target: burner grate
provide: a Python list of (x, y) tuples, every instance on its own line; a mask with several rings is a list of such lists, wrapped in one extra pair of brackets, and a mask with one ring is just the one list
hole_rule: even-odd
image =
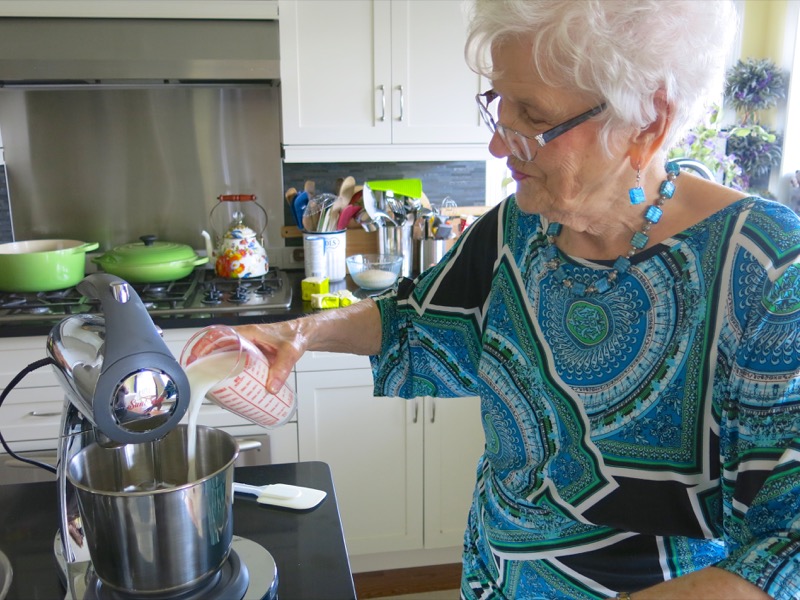
[[(199, 268), (183, 279), (162, 283), (132, 284), (151, 316), (191, 316), (206, 317), (224, 313), (249, 313), (260, 310), (291, 307), (292, 291), (287, 274), (279, 269), (271, 269), (264, 277), (245, 280), (233, 280), (216, 277), (211, 269)], [(11, 323), (19, 321), (54, 321), (72, 314), (99, 312), (99, 302), (85, 297), (73, 287), (62, 290), (34, 293), (0, 293), (0, 323)]]

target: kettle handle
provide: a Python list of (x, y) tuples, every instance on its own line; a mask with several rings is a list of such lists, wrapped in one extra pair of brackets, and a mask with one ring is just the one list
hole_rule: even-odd
[(254, 201), (257, 199), (256, 195), (250, 194), (232, 194), (228, 195), (222, 195), (218, 196), (218, 201), (231, 201), (235, 202)]

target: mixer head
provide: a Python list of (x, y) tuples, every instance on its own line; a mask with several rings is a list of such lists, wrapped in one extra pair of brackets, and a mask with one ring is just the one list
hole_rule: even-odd
[(135, 290), (120, 278), (102, 273), (88, 275), (78, 286), (78, 290), (87, 297), (100, 301), (103, 315), (71, 315), (55, 326), (48, 337), (47, 350), (55, 365), (57, 375), (69, 401), (92, 425), (113, 442), (121, 444), (148, 442), (161, 438), (176, 426), (188, 408), (190, 397), (189, 383), (184, 372), (167, 347)]

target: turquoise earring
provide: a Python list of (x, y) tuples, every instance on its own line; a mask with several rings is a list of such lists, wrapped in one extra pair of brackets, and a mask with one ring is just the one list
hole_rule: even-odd
[(637, 169), (636, 180), (635, 186), (629, 189), (629, 197), (631, 205), (636, 205), (640, 204), (645, 201), (645, 195), (644, 191), (640, 185), (640, 171), (641, 170)]

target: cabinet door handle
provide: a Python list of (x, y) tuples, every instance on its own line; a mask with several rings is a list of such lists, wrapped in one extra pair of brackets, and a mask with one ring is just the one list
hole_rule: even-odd
[(419, 399), (415, 397), (414, 402), (414, 409), (412, 423), (416, 424), (418, 421), (419, 403)]
[(398, 85), (398, 89), (400, 93), (399, 102), (400, 112), (399, 116), (398, 121), (402, 122), (404, 118), (404, 91), (402, 85)]
[(378, 89), (381, 93), (381, 114), (378, 121), (384, 122), (386, 117), (386, 112), (385, 110), (386, 106), (385, 99), (386, 101), (385, 86), (381, 84), (378, 87)]
[(430, 398), (431, 402), (431, 410), (430, 423), (434, 423), (435, 422), (436, 404), (435, 398)]
[(258, 450), (262, 448), (262, 442), (258, 440), (248, 439), (243, 439), (241, 440), (237, 440), (237, 444), (240, 452), (250, 451), (254, 450)]
[(40, 412), (35, 410), (30, 412), (29, 411), (29, 416), (36, 417), (50, 417), (59, 416), (63, 413), (57, 411), (51, 412)]

